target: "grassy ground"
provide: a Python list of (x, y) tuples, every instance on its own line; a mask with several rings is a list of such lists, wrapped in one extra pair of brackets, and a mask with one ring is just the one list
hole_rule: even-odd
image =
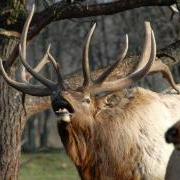
[(22, 154), (22, 162), (23, 164), (21, 168), (20, 175), (20, 180), (79, 180), (76, 170), (74, 166), (70, 160), (64, 152), (53, 152), (49, 153), (45, 153), (29, 154)]

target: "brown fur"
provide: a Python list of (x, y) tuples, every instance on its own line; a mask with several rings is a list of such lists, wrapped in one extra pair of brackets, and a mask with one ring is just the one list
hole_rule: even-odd
[(144, 179), (153, 180), (164, 179), (165, 171), (168, 159), (172, 151), (171, 147), (166, 146), (163, 137), (164, 133), (168, 126), (177, 120), (171, 113), (173, 107), (176, 105), (180, 106), (180, 97), (177, 95), (162, 95), (140, 88), (133, 88), (135, 89), (115, 93), (102, 98), (91, 98), (91, 104), (82, 104), (85, 95), (81, 92), (73, 92), (73, 91), (64, 93), (63, 96), (73, 107), (75, 111), (73, 115), (70, 123), (62, 122), (58, 122), (58, 128), (61, 139), (68, 154), (76, 166), (81, 179), (90, 180), (120, 180), (133, 180)]

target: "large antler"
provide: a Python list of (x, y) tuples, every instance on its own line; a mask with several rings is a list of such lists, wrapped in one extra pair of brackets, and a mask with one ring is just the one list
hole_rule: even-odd
[[(110, 73), (116, 66), (112, 65), (111, 69), (105, 76), (103, 75), (105, 78), (98, 78), (98, 79), (93, 85), (89, 85), (88, 89), (90, 93), (95, 94), (97, 94), (103, 92), (110, 92), (119, 90), (125, 88), (129, 86), (133, 83), (140, 79), (147, 74), (153, 63), (156, 56), (156, 45), (153, 31), (152, 30), (149, 22), (146, 22), (145, 25), (146, 32), (146, 36), (142, 54), (140, 60), (141, 64), (145, 65), (143, 67), (143, 68), (138, 69), (134, 72), (128, 76), (124, 78), (113, 81), (105, 82), (103, 82)], [(124, 58), (126, 54), (127, 50), (127, 43), (124, 49), (124, 53), (122, 53), (122, 58)], [(101, 79), (103, 80), (98, 80)]]
[(55, 69), (58, 76), (58, 83), (53, 82), (53, 81), (47, 79), (36, 72), (36, 69), (31, 68), (29, 65), (26, 61), (26, 51), (27, 37), (28, 29), (34, 13), (35, 6), (33, 5), (32, 9), (28, 17), (24, 26), (20, 42), (19, 48), (21, 60), (22, 63), (26, 69), (31, 75), (42, 83), (45, 87), (41, 85), (35, 85), (19, 82), (17, 82), (8, 77), (8, 76), (4, 69), (2, 59), (0, 59), (0, 67), (1, 73), (4, 78), (7, 82), (7, 83), (16, 89), (26, 94), (32, 95), (35, 96), (47, 96), (51, 95), (53, 91), (55, 91), (61, 87), (62, 88), (63, 88), (63, 84), (58, 64), (54, 62), (54, 60), (52, 56), (49, 52), (49, 47), (47, 52), (50, 60), (52, 63)]
[(26, 61), (26, 51), (27, 37), (28, 29), (34, 13), (35, 8), (34, 4), (33, 6), (29, 16), (28, 17), (24, 26), (21, 38), (19, 47), (20, 55), (21, 59), (20, 57), (22, 63), (26, 69), (32, 76), (38, 80), (43, 84), (48, 87), (52, 91), (56, 89), (57, 85), (57, 83), (55, 83), (52, 81), (47, 79), (39, 74), (34, 70), (30, 67), (30, 66)]
[[(163, 76), (169, 83), (172, 87), (173, 89), (177, 91), (177, 93), (180, 93), (180, 91), (174, 80), (171, 72), (169, 67), (160, 60), (162, 59), (159, 59), (155, 60), (150, 69), (148, 73), (148, 74), (152, 74), (160, 72)], [(139, 62), (139, 63), (136, 69), (137, 69), (137, 70), (142, 68), (147, 62), (143, 61)]]
[(34, 85), (25, 83), (17, 82), (8, 77), (8, 76), (4, 69), (2, 60), (0, 57), (0, 70), (3, 77), (9, 85), (22, 92), (26, 94), (28, 94), (34, 96), (48, 96), (52, 93), (51, 92), (48, 88), (38, 85)]
[(84, 78), (83, 87), (86, 87), (90, 85), (91, 81), (90, 73), (89, 60), (89, 48), (90, 44), (94, 31), (96, 27), (96, 22), (92, 27), (88, 34), (87, 40), (83, 51), (83, 58), (82, 62), (83, 74)]
[[(143, 52), (140, 59), (140, 67), (137, 68), (135, 72), (124, 78), (120, 79), (114, 81), (104, 82), (111, 72), (116, 68), (118, 64), (126, 55), (128, 48), (128, 37), (126, 34), (126, 42), (124, 47), (117, 61), (113, 64), (103, 73), (102, 73), (100, 77), (93, 81), (90, 76), (89, 58), (88, 55), (90, 42), (94, 31), (97, 24), (94, 24), (89, 33), (83, 54), (83, 72), (84, 78), (83, 89), (88, 90), (90, 93), (95, 94), (102, 92), (107, 92), (116, 91), (127, 87), (147, 74), (153, 63), (156, 56), (156, 45), (154, 35), (152, 30), (150, 26), (150, 23), (146, 22), (145, 24), (146, 32), (146, 36), (144, 45)], [(30, 66), (26, 61), (26, 52), (27, 36), (28, 30), (34, 11), (34, 5), (28, 17), (23, 29), (22, 35), (19, 47), (20, 51), (20, 55), (22, 63), (26, 69), (31, 75), (47, 87), (43, 86), (17, 82), (9, 78), (4, 69), (2, 61), (0, 58), (0, 68), (2, 75), (5, 79), (9, 85), (24, 93), (35, 96), (47, 96), (51, 95), (55, 91), (62, 90), (64, 89), (62, 77), (59, 69), (59, 65), (54, 59), (48, 50), (47, 52), (49, 59), (55, 68), (58, 79), (57, 83), (43, 77), (34, 70)]]

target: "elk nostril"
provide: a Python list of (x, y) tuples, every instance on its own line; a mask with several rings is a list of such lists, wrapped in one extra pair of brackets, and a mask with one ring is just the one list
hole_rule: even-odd
[(171, 128), (166, 132), (165, 137), (167, 143), (175, 143), (176, 139), (178, 135), (178, 131), (177, 128), (173, 127)]

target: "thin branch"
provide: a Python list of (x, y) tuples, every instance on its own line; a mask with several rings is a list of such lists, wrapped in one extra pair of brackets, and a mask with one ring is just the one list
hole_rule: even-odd
[(0, 35), (5, 36), (11, 38), (20, 38), (20, 33), (15, 31), (8, 31), (4, 29), (0, 28)]
[(38, 98), (30, 96), (27, 96), (26, 99), (26, 109), (28, 109), (28, 111), (26, 117), (27, 119), (31, 117), (31, 116), (36, 114), (42, 112), (51, 108), (51, 103), (50, 98), (47, 97), (43, 98)]
[(145, 6), (169, 6), (177, 2), (174, 0), (128, 0), (124, 1), (120, 0), (118, 1), (114, 1), (107, 3), (99, 3), (89, 5), (87, 4), (76, 4), (76, 3), (69, 5), (59, 2), (54, 4), (43, 11), (39, 13), (38, 13), (36, 18), (49, 17), (53, 18), (53, 21), (64, 19), (78, 18), (94, 16), (105, 15), (110, 15), (124, 11), (128, 10)]

